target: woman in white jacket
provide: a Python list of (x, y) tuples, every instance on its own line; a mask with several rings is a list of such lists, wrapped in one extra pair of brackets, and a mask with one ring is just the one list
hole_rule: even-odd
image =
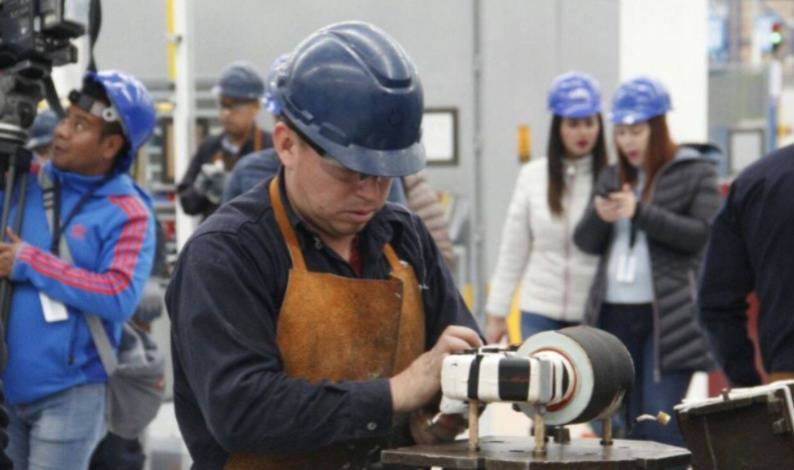
[(498, 343), (507, 333), (506, 319), (516, 287), (523, 276), (520, 305), (522, 337), (527, 337), (537, 332), (560, 328), (581, 322), (587, 295), (597, 268), (598, 258), (581, 252), (573, 243), (573, 231), (588, 204), (594, 182), (607, 159), (601, 112), (601, 98), (597, 82), (587, 74), (572, 72), (559, 76), (553, 83), (548, 96), (548, 107), (553, 115), (548, 139), (547, 158), (531, 161), (522, 168), (518, 177), (503, 230), (498, 259), (486, 305), (486, 340)]

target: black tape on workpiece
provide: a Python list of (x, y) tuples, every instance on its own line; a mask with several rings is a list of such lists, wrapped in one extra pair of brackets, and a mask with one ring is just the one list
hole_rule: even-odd
[(520, 358), (508, 357), (500, 360), (498, 370), (498, 392), (500, 400), (509, 401), (523, 401), (527, 400), (531, 367), (530, 361), (526, 358)]
[(567, 393), (569, 389), (570, 383), (570, 376), (567, 368), (563, 368), (562, 387), (561, 395), (563, 395)]
[(480, 366), (483, 356), (482, 354), (477, 354), (471, 364), (469, 372), (468, 383), (467, 398), (474, 400), (478, 399), (478, 392), (479, 378)]

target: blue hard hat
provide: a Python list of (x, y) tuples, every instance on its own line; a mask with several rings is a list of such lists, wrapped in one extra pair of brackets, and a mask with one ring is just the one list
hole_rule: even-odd
[(654, 117), (665, 114), (672, 109), (670, 97), (664, 86), (657, 80), (646, 77), (637, 77), (620, 85), (613, 97), (610, 117), (613, 123), (629, 125), (645, 122)]
[(244, 100), (257, 100), (261, 99), (265, 91), (265, 85), (256, 69), (250, 63), (244, 62), (234, 62), (226, 67), (222, 72), (218, 84), (213, 88), (213, 92), (218, 96)]
[(548, 95), (548, 107), (552, 114), (568, 118), (581, 118), (591, 116), (601, 112), (601, 96), (598, 83), (594, 78), (587, 74), (579, 72), (568, 72), (557, 77), (554, 81)]
[(274, 116), (278, 116), (281, 112), (281, 106), (278, 100), (275, 92), (277, 76), (279, 71), (286, 68), (290, 57), (289, 54), (285, 53), (277, 57), (272, 63), (268, 72), (263, 100), (263, 104), (266, 110)]
[(342, 22), (325, 27), (314, 33), (296, 47), (288, 64), (276, 77), (276, 94), (282, 108), (282, 115), (306, 137), (346, 168), (368, 175), (385, 176), (403, 176), (415, 173), (425, 166), (425, 153), (421, 140), (421, 124), (423, 113), (423, 91), (415, 66), (402, 47), (382, 30), (364, 22)]
[(84, 83), (94, 82), (102, 86), (112, 106), (118, 115), (122, 130), (129, 148), (119, 159), (115, 167), (115, 171), (126, 172), (131, 165), (141, 146), (148, 140), (152, 133), (156, 122), (156, 115), (152, 99), (146, 87), (138, 80), (132, 76), (123, 72), (115, 71), (105, 71), (101, 72), (88, 72), (84, 77)]
[(31, 127), (29, 138), (25, 146), (29, 150), (31, 150), (50, 144), (54, 137), (54, 131), (60, 119), (52, 109), (44, 109), (36, 117)]

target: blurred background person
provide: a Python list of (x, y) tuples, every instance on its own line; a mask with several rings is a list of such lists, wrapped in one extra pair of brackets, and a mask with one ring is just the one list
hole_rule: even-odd
[(55, 112), (47, 108), (38, 113), (30, 130), (30, 136), (25, 146), (29, 150), (33, 153), (33, 161), (31, 162), (32, 172), (37, 173), (39, 168), (47, 161), (51, 159), (52, 143), (54, 136), (54, 132), (59, 120)]
[(256, 123), (256, 117), (261, 107), (260, 103), (265, 91), (264, 83), (253, 66), (244, 62), (235, 62), (226, 67), (222, 73), (218, 84), (213, 91), (218, 97), (220, 109), (220, 121), (223, 127), (223, 133), (206, 138), (196, 152), (184, 177), (177, 187), (180, 202), (185, 213), (192, 215), (201, 215), (204, 219), (213, 212), (221, 202), (226, 177), (235, 165), (240, 157), (259, 150), (272, 147), (272, 139), (271, 134), (259, 128)]
[[(634, 389), (628, 401), (628, 416), (631, 421), (641, 413), (673, 412), (671, 408), (685, 397), (693, 372), (711, 369), (713, 364), (705, 337), (697, 321), (695, 282), (709, 234), (711, 220), (720, 205), (714, 146), (675, 145), (669, 133), (665, 116), (671, 107), (669, 94), (660, 82), (647, 78), (636, 78), (622, 84), (614, 94), (611, 114), (619, 163), (605, 169), (599, 177), (593, 202), (576, 228), (574, 240), (584, 252), (602, 256), (586, 308), (585, 321), (618, 336), (627, 347), (634, 361), (636, 377)], [(680, 446), (684, 444), (676, 423), (672, 422), (667, 426), (644, 422), (635, 425), (628, 437), (652, 440)]]
[[(271, 146), (243, 156), (233, 168), (225, 185), (222, 199), (223, 203), (227, 202), (252, 188), (258, 184), (268, 180), (277, 174), (280, 167), (280, 162), (274, 149)], [(269, 69), (262, 102), (266, 111), (275, 119), (281, 114), (281, 106), (275, 93), (277, 74), (279, 70), (288, 66), (289, 54), (284, 53), (278, 56)]]
[(557, 329), (581, 322), (588, 289), (592, 282), (597, 266), (597, 257), (580, 251), (573, 243), (573, 229), (587, 206), (595, 179), (607, 160), (601, 112), (601, 97), (597, 82), (585, 73), (571, 72), (559, 76), (553, 83), (548, 95), (548, 107), (552, 115), (546, 158), (532, 161), (522, 167), (517, 180), (503, 230), (497, 263), (486, 305), (486, 337), (489, 342), (499, 342), (507, 333), (506, 319), (516, 287), (523, 276), (520, 305), (522, 334), (524, 338), (541, 331)]
[[(136, 326), (147, 332), (151, 332), (151, 323), (161, 317), (164, 309), (164, 296), (169, 274), (166, 261), (165, 233), (161, 224), (155, 220), (155, 249), (151, 274), (145, 285), (139, 302), (132, 317), (132, 321)], [(141, 437), (130, 439), (118, 435), (108, 430), (93, 452), (89, 466), (89, 470), (144, 470), (147, 458)]]
[[(427, 182), (427, 172), (423, 170), (417, 173), (400, 178), (394, 178), (395, 183), (400, 182), (398, 189), (403, 192), (405, 201), (403, 204), (420, 217), (426, 226), (439, 249), (445, 261), (451, 269), (455, 266), (456, 258), (449, 232), (449, 222), (439, 198), (439, 193)], [(399, 202), (393, 194), (397, 185), (393, 184), (389, 198), (390, 202)]]

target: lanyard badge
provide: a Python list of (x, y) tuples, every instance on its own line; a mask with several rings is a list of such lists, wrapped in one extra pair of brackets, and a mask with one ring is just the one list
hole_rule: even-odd
[(636, 257), (632, 251), (629, 255), (621, 255), (618, 261), (616, 276), (616, 280), (621, 283), (630, 284), (634, 282), (636, 277)]

